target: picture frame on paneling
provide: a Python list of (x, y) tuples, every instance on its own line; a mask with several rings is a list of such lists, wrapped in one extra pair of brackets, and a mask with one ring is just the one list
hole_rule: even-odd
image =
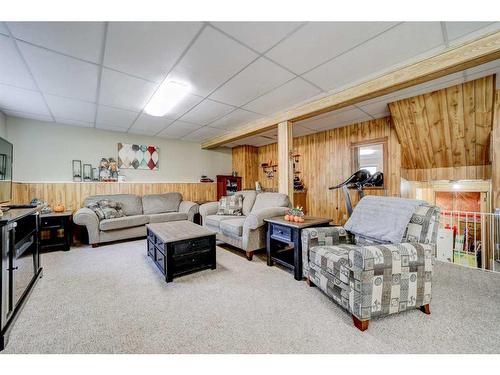
[(92, 180), (92, 168), (91, 164), (83, 164), (83, 181), (86, 182), (91, 182)]
[(99, 173), (99, 168), (95, 167), (91, 169), (93, 170), (92, 171), (91, 178), (92, 176), (92, 181), (97, 182), (101, 181), (100, 180)]
[(82, 180), (82, 164), (81, 160), (73, 160), (72, 163), (72, 167), (73, 181), (76, 182), (81, 182)]

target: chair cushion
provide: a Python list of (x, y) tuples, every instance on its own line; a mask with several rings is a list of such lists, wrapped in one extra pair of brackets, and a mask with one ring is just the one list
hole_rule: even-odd
[(218, 208), (217, 215), (222, 215), (241, 216), (242, 214), (243, 200), (243, 196), (238, 194), (233, 195), (221, 197), (218, 204)]
[(413, 214), (409, 223), (406, 228), (405, 233), (403, 238), (403, 242), (433, 243), (434, 245), (437, 241), (437, 231), (439, 227), (439, 208), (435, 206), (420, 206)]
[(255, 212), (261, 210), (265, 208), (276, 207), (288, 207), (290, 203), (288, 196), (286, 194), (278, 193), (268, 192), (266, 193), (261, 193), (256, 196), (255, 203), (252, 208), (250, 212)]
[(344, 283), (349, 283), (349, 269), (348, 265), (349, 261), (349, 250), (356, 247), (355, 245), (339, 245), (335, 246), (311, 246), (309, 255), (311, 264), (314, 264), (324, 271), (327, 272), (335, 278), (337, 278)]
[(143, 212), (142, 202), (141, 197), (131, 194), (115, 194), (113, 195), (100, 195), (90, 196), (85, 199), (84, 205), (86, 208), (90, 204), (95, 203), (101, 200), (105, 200), (105, 199), (113, 201), (120, 203), (122, 208), (123, 212), (126, 216), (141, 215)]
[(245, 219), (246, 218), (232, 218), (234, 219), (229, 219), (221, 221), (220, 224), (220, 230), (223, 234), (231, 236), (236, 236), (241, 237), (243, 232), (243, 226)]
[(243, 191), (239, 191), (236, 193), (242, 196), (243, 196), (243, 200), (242, 215), (247, 216), (251, 211), (256, 199), (257, 193), (255, 190), (241, 190)]
[(234, 219), (235, 217), (236, 216), (226, 215), (209, 215), (205, 217), (204, 224), (218, 231), (220, 228), (220, 223), (223, 221), (230, 219)]
[(175, 212), (179, 211), (179, 207), (182, 200), (182, 194), (175, 192), (171, 192), (163, 194), (156, 194), (146, 195), (142, 197), (142, 202), (144, 213), (148, 215), (152, 214), (156, 214), (168, 212)]
[(100, 230), (107, 231), (105, 230), (110, 230), (126, 228), (138, 226), (147, 224), (149, 222), (149, 218), (144, 215), (134, 215), (132, 216), (126, 216), (118, 218), (110, 219), (105, 219), (99, 222), (99, 226)]
[(188, 220), (188, 216), (187, 213), (175, 212), (166, 212), (168, 213), (163, 213), (147, 215), (149, 216), (149, 223), (153, 223), (166, 222), (173, 221)]

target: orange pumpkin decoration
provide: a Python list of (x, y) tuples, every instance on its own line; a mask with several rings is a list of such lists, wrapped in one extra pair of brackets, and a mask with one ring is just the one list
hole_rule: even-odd
[(299, 216), (295, 216), (294, 219), (295, 222), (300, 222), (300, 217)]
[(65, 209), (64, 205), (60, 204), (56, 204), (53, 209), (53, 211), (58, 213), (60, 212), (64, 212), (65, 210)]
[(290, 216), (288, 214), (284, 216), (284, 220), (289, 221), (290, 220)]

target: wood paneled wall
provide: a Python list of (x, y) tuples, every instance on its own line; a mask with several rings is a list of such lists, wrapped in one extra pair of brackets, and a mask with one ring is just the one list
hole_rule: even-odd
[(500, 208), (500, 90), (497, 90), (495, 97), (494, 117), (493, 121), (492, 140), (492, 209)]
[(273, 178), (268, 178), (265, 173), (261, 166), (264, 163), (272, 163), (277, 164), (278, 157), (278, 153), (277, 142), (269, 145), (258, 147), (258, 162), (257, 166), (253, 166), (258, 169), (258, 181), (260, 182), (263, 189), (277, 191), (278, 187), (278, 171), (277, 168)]
[(489, 145), (492, 126), (495, 77), (489, 76), (483, 78), (429, 93), (390, 103), (389, 107), (397, 134), (402, 147), (402, 167), (408, 169), (424, 169), (490, 165), (489, 154)]
[(232, 149), (232, 170), (238, 172), (238, 175), (242, 177), (242, 189), (255, 189), (255, 182), (259, 180), (258, 169), (254, 166), (258, 164), (258, 148), (254, 146), (246, 145), (238, 146)]
[(102, 183), (98, 182), (80, 183), (31, 183), (13, 182), (13, 203), (18, 204), (29, 203), (32, 198), (39, 198), (46, 201), (52, 206), (60, 203), (64, 204), (67, 209), (75, 210), (82, 207), (85, 198), (91, 195), (110, 194), (134, 194), (142, 196), (148, 194), (155, 194), (169, 192), (180, 192), (183, 196), (184, 200), (197, 201), (216, 201), (216, 183)]
[[(397, 136), (389, 118), (383, 118), (300, 137), (293, 138), (294, 152), (301, 155), (297, 168), (301, 173), (301, 177), (307, 190), (307, 202), (308, 214), (314, 216), (330, 217), (336, 222), (343, 222), (347, 219), (343, 193), (339, 190), (329, 191), (329, 187), (340, 183), (349, 177), (353, 172), (351, 156), (351, 144), (372, 139), (387, 138), (388, 156), (388, 163), (386, 171), (386, 189), (373, 189), (367, 190), (368, 194), (399, 196), (400, 192), (401, 170), (401, 152)], [(258, 148), (258, 162), (254, 167), (258, 169), (259, 180), (265, 189), (277, 189), (278, 181), (277, 172), (273, 179), (268, 179), (260, 166), (262, 163), (277, 162), (277, 143)], [(354, 202), (357, 198), (357, 194), (353, 193), (352, 198)]]
[(428, 181), (451, 180), (487, 180), (491, 178), (492, 170), (492, 165), (480, 165), (476, 166), (453, 167), (445, 168), (415, 169), (402, 169), (401, 176), (407, 180), (412, 181)]

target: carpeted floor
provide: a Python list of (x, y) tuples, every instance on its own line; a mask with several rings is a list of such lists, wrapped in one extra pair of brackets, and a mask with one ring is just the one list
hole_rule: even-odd
[(44, 277), (40, 280), (13, 329), (5, 353), (500, 353), (500, 275), (440, 263), (436, 263), (430, 317), (416, 310), (371, 322), (368, 331), (361, 332), (353, 327), (350, 315), (332, 302), (316, 288), (310, 288), (303, 282), (295, 281), (289, 272), (276, 267), (267, 267), (261, 256), (249, 262), (239, 253), (217, 248), (217, 271), (207, 270), (176, 279), (168, 285), (146, 255), (145, 240), (115, 244), (94, 249), (88, 247), (76, 248), (67, 253), (57, 252), (43, 254)]

